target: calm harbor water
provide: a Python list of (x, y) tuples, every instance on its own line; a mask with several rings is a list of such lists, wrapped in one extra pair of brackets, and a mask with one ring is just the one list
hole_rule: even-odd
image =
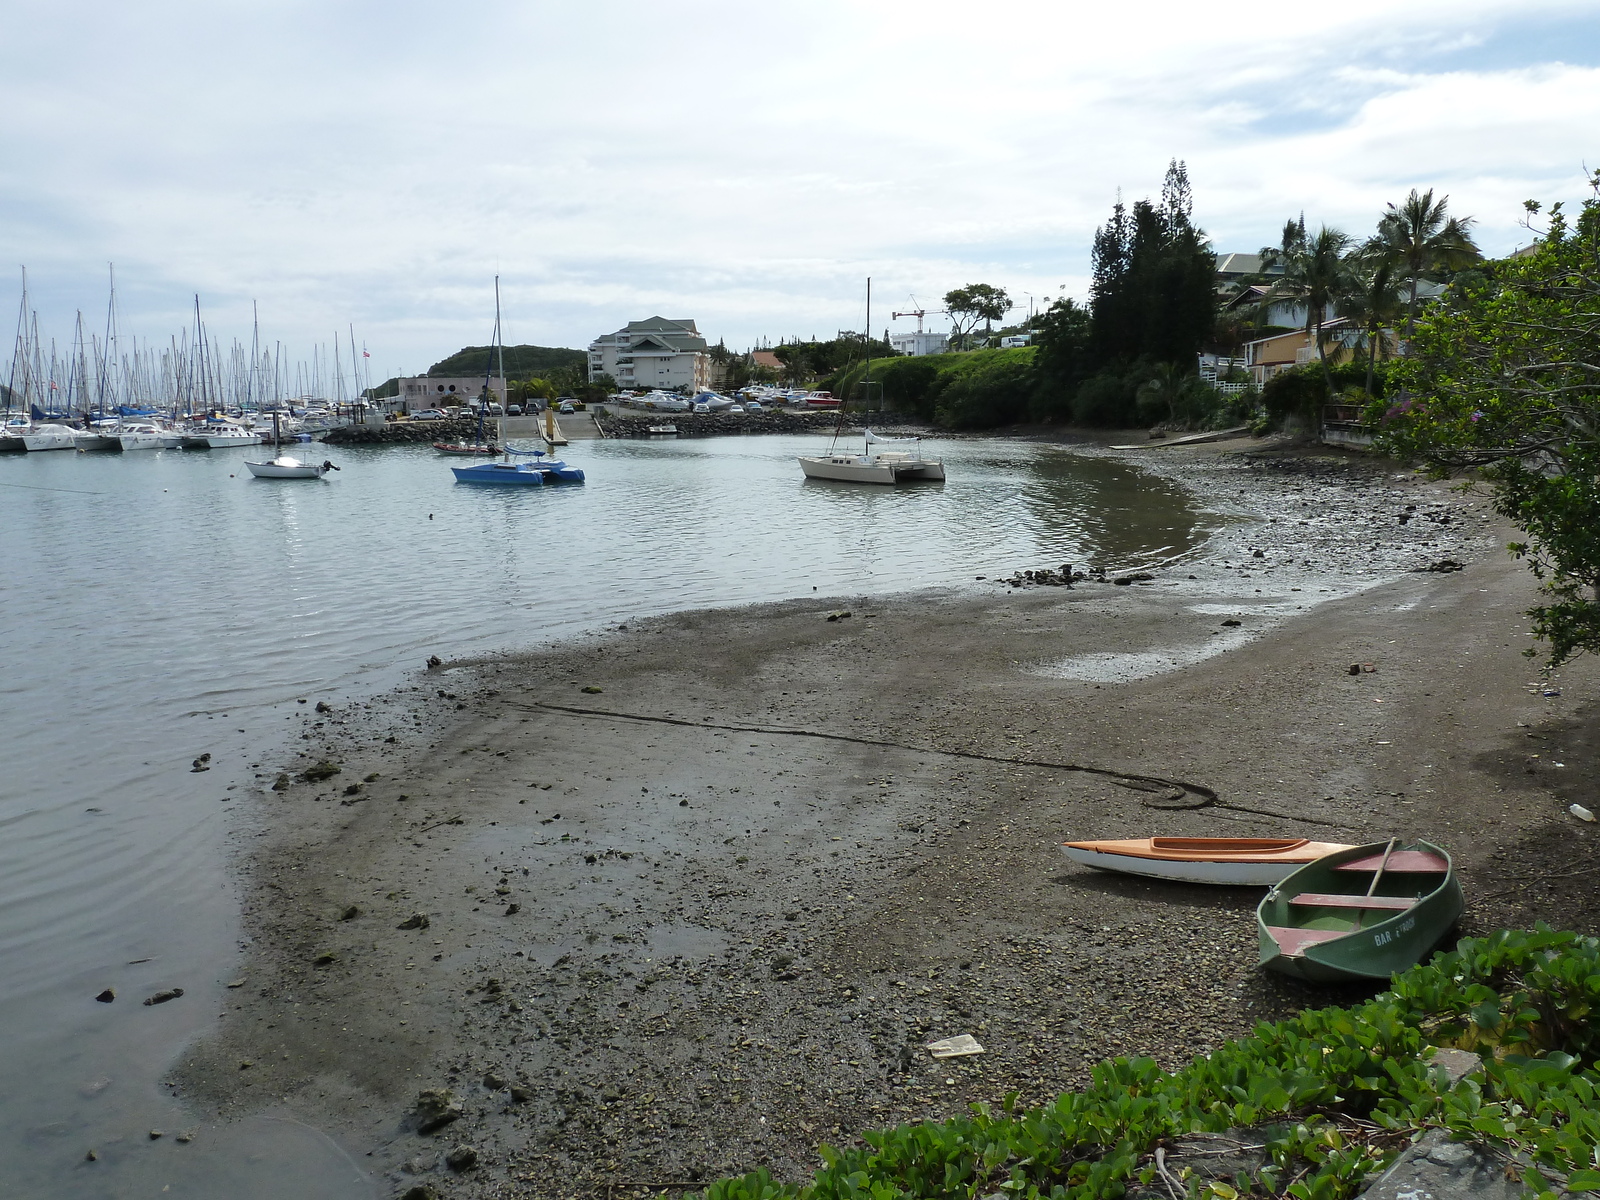
[[(5, 614), (5, 667), (0, 678), (0, 1150), (0, 1196), (356, 1197), (378, 1193), (343, 1149), (284, 1110), (213, 1128), (167, 1097), (159, 1081), (175, 1055), (217, 1015), (238, 962), (237, 896), (227, 860), (229, 832), (248, 834), (250, 764), (276, 764), (308, 700), (369, 695), (420, 669), (424, 659), (528, 648), (617, 618), (815, 594), (822, 597), (954, 585), (1067, 562), (1129, 568), (1182, 555), (1213, 528), (1173, 486), (1120, 464), (1048, 446), (982, 440), (927, 444), (947, 462), (948, 483), (892, 489), (803, 480), (794, 457), (823, 448), (826, 438), (756, 437), (680, 441), (576, 443), (566, 457), (589, 472), (586, 487), (500, 490), (454, 485), (445, 461), (424, 447), (316, 448), (343, 468), (323, 481), (254, 481), (241, 464), (262, 449), (96, 455), (60, 452), (0, 457), (0, 604)], [(172, 986), (186, 995), (157, 1007), (139, 1001)], [(172, 1135), (199, 1127), (192, 1143)]]

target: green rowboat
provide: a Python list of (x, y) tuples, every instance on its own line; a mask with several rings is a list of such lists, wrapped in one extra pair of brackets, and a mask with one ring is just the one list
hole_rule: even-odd
[(1447, 851), (1423, 840), (1402, 844), (1397, 839), (1336, 852), (1299, 868), (1270, 890), (1257, 909), (1261, 966), (1315, 983), (1383, 979), (1420, 961), (1442, 940), (1464, 911), (1464, 898)]

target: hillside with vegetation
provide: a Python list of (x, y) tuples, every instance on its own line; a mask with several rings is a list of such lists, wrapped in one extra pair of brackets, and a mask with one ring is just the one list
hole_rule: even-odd
[[(582, 371), (587, 367), (587, 353), (581, 350), (530, 345), (518, 345), (503, 347), (505, 376), (509, 379), (523, 379), (533, 377), (546, 377), (563, 368)], [(429, 367), (427, 375), (437, 377), (457, 377), (483, 374), (489, 364), (491, 346), (468, 346)], [(495, 369), (498, 374), (499, 365), (496, 361)]]

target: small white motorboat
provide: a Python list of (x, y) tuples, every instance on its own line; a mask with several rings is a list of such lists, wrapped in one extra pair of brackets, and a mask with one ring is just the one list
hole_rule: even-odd
[(329, 461), (320, 464), (304, 463), (294, 457), (282, 456), (264, 463), (251, 462), (247, 460), (245, 464), (253, 476), (259, 478), (294, 479), (321, 479), (329, 470), (336, 471), (340, 469)]

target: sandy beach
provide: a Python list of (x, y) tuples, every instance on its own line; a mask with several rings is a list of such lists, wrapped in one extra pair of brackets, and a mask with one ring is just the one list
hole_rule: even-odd
[[(1485, 500), (1378, 460), (1246, 442), (1144, 451), (1134, 461), (1185, 486), (1227, 524), (1200, 552), (1132, 582), (1086, 580), (1069, 589), (974, 579), (968, 588), (867, 598), (830, 596), (629, 621), (533, 655), (441, 664), (392, 694), (306, 716), (302, 755), (264, 768), (240, 848), (250, 941), (214, 1034), (183, 1057), (172, 1082), (202, 1112), (280, 1111), (332, 1132), (385, 1196), (423, 1185), (442, 1197), (577, 1196), (695, 1183), (761, 1167), (794, 1179), (861, 1129), (961, 1113), (972, 1101), (1037, 1103), (1079, 1083), (1107, 1055), (1148, 1053), (1170, 1068), (1265, 1019), (1352, 997), (1267, 976), (1255, 967), (1254, 890), (1155, 885), (1078, 868), (1057, 847), (1072, 837), (1299, 834), (1337, 842), (1424, 835), (1455, 853), (1469, 901), (1464, 933), (1540, 921), (1597, 933), (1596, 830), (1566, 814), (1573, 801), (1600, 810), (1594, 665), (1580, 661), (1547, 680), (1524, 654), (1534, 583)], [(452, 1090), (461, 1115), (427, 1135), (411, 1115), (420, 1091)], [(936, 1062), (925, 1042), (972, 1033), (985, 1054)], [(324, 759), (341, 771), (314, 783), (303, 772)]]

